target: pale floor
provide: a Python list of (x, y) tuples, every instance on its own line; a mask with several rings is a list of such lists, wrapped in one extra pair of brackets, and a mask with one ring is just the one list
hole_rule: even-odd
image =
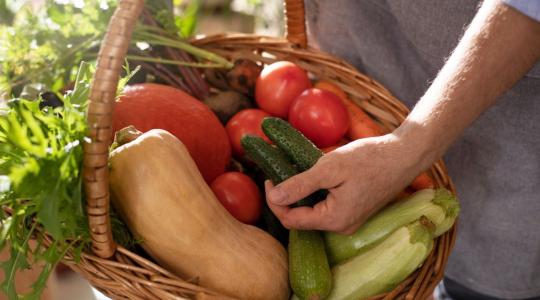
[(109, 298), (105, 296), (98, 291), (92, 288), (84, 278), (79, 275), (75, 273), (70, 273), (57, 279), (57, 293), (53, 296), (53, 300), (75, 300), (73, 299), (82, 300), (109, 300)]

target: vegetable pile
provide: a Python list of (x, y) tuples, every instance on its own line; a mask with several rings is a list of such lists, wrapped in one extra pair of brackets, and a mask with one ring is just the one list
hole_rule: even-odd
[[(289, 259), (289, 279), (296, 298), (303, 299), (363, 299), (391, 290), (419, 267), (431, 251), (434, 238), (442, 234), (451, 228), (459, 212), (459, 205), (455, 197), (447, 190), (442, 189), (424, 189), (407, 198), (389, 206), (373, 216), (352, 235), (346, 236), (328, 232), (290, 230), (288, 247)], [(242, 138), (242, 144), (249, 158), (256, 163), (273, 183), (277, 184), (303, 170), (310, 168), (323, 154), (317, 147), (286, 122), (278, 118), (266, 118), (262, 123), (263, 131), (277, 147), (269, 145), (260, 137), (248, 135)], [(300, 201), (295, 205), (313, 205), (324, 198), (325, 191), (320, 191)]]
[[(387, 207), (372, 217), (352, 235), (346, 236), (328, 232), (293, 230), (288, 231), (281, 226), (265, 204), (262, 211), (263, 218), (259, 225), (288, 247), (289, 273), (289, 282), (296, 299), (363, 299), (389, 291), (401, 282), (420, 266), (432, 250), (434, 239), (451, 228), (459, 212), (459, 204), (454, 196), (445, 188), (434, 189), (434, 181), (426, 171), (417, 177), (406, 190), (401, 193), (395, 203)], [(226, 129), (230, 139), (234, 156), (244, 173), (249, 174), (261, 185), (263, 178), (271, 179), (275, 185), (312, 167), (324, 154), (352, 140), (385, 134), (382, 127), (350, 99), (342, 89), (328, 81), (320, 80), (312, 84), (306, 72), (300, 67), (290, 62), (276, 62), (263, 68), (252, 92), (243, 92), (246, 97), (254, 96), (254, 101), (249, 109), (238, 109), (226, 123)], [(300, 201), (294, 205), (313, 205), (325, 198), (327, 191), (321, 190)], [(252, 207), (248, 204), (259, 200), (259, 196), (251, 196), (252, 201), (247, 200), (248, 183), (243, 193), (237, 190), (234, 195), (227, 198), (243, 199), (245, 209)], [(213, 87), (217, 89), (227, 91), (227, 78)], [(231, 208), (224, 204), (231, 214), (240, 220), (237, 207)], [(223, 193), (216, 191), (218, 198)]]
[[(419, 267), (433, 249), (434, 239), (451, 228), (459, 212), (459, 203), (447, 189), (437, 188), (428, 172), (421, 173), (394, 202), (372, 217), (351, 236), (311, 230), (286, 230), (266, 205), (261, 191), (265, 178), (277, 184), (311, 167), (326, 153), (354, 140), (386, 134), (386, 130), (351, 100), (337, 84), (321, 79), (312, 82), (313, 76), (293, 62), (281, 61), (266, 65), (245, 58), (231, 62), (212, 53), (191, 46), (182, 39), (192, 30), (186, 17), (184, 25), (168, 12), (165, 1), (156, 1), (147, 7), (134, 34), (134, 46), (130, 50), (126, 69), (113, 114), (115, 141), (110, 150), (110, 187), (113, 210), (112, 218), (114, 240), (187, 280), (197, 279), (198, 284), (229, 296), (245, 299), (287, 299), (292, 295), (300, 299), (362, 299), (391, 290)], [(9, 250), (11, 258), (0, 265), (7, 276), (1, 286), (10, 299), (18, 298), (14, 280), (16, 272), (36, 263), (44, 263), (44, 270), (29, 297), (37, 299), (53, 267), (66, 255), (76, 260), (83, 251), (88, 252), (91, 241), (85, 210), (85, 196), (82, 186), (83, 143), (87, 142), (86, 108), (90, 82), (94, 70), (90, 64), (83, 64), (75, 78), (71, 66), (62, 64), (92, 57), (103, 31), (83, 33), (85, 43), (66, 58), (43, 62), (40, 66), (54, 67), (51, 80), (40, 73), (26, 75), (18, 70), (0, 75), (0, 84), (8, 85), (11, 93), (22, 92), (24, 83), (45, 84), (47, 92), (39, 89), (29, 101), (18, 97), (10, 101), (0, 117), (0, 193), (1, 213), (0, 248)], [(294, 204), (298, 206), (312, 206), (326, 197), (327, 191), (321, 190)], [(140, 64), (144, 76), (136, 78), (138, 83), (123, 87), (133, 74), (128, 68)], [(89, 21), (102, 17), (89, 7), (82, 14)], [(15, 55), (3, 65), (12, 67)], [(137, 45), (144, 41), (149, 45), (143, 49)], [(59, 23), (63, 14), (56, 12), (56, 18)]]
[[(349, 236), (311, 230), (286, 230), (262, 201), (260, 188), (266, 177), (276, 184), (312, 167), (325, 153), (318, 147), (336, 148), (350, 140), (384, 134), (382, 128), (348, 98), (340, 88), (328, 81), (317, 81), (314, 89), (305, 70), (290, 62), (278, 62), (265, 67), (243, 61), (236, 62), (231, 70), (216, 70), (204, 73), (212, 86), (210, 107), (219, 118), (231, 144), (233, 156), (229, 165), (209, 185), (203, 181), (205, 169), (195, 164), (201, 147), (190, 149), (189, 145), (195, 141), (204, 142), (209, 131), (199, 129), (217, 121), (217, 116), (200, 118), (196, 126), (189, 126), (191, 106), (182, 93), (165, 92), (166, 88), (147, 84), (137, 84), (138, 92), (125, 98), (115, 113), (129, 118), (122, 126), (133, 123), (148, 131), (113, 151), (111, 158), (111, 184), (113, 203), (134, 234), (142, 239), (141, 245), (153, 259), (184, 278), (198, 277), (201, 284), (228, 295), (249, 299), (287, 299), (290, 287), (298, 299), (362, 299), (391, 290), (419, 267), (431, 251), (435, 238), (450, 229), (459, 211), (459, 203), (448, 190), (426, 188), (420, 184), (412, 185), (407, 191), (419, 190), (414, 194), (389, 206), (371, 218), (355, 233)], [(324, 199), (328, 191), (321, 190), (295, 204), (311, 206)], [(248, 109), (224, 96), (228, 93), (238, 93), (242, 103), (248, 103)], [(225, 153), (222, 148), (215, 147), (210, 150), (216, 155)], [(215, 146), (222, 135), (210, 134), (215, 138), (209, 143)], [(273, 278), (259, 277), (253, 281), (255, 274), (273, 274)], [(130, 107), (129, 102), (144, 101), (144, 105)], [(433, 185), (432, 179), (425, 172), (422, 177), (429, 178), (427, 188)], [(181, 236), (169, 228), (183, 228)], [(287, 246), (288, 262), (284, 261), (285, 257), (283, 246)], [(206, 154), (199, 157), (210, 159), (213, 155)], [(148, 128), (163, 128), (170, 132)], [(239, 81), (247, 84), (238, 88)]]

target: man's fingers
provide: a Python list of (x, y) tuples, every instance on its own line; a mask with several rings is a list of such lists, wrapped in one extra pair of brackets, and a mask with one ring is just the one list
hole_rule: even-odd
[(320, 189), (325, 187), (321, 186), (322, 173), (316, 172), (312, 168), (302, 173), (300, 173), (272, 188), (267, 193), (267, 198), (268, 202), (278, 205), (288, 205), (293, 204)]
[(338, 229), (332, 231), (342, 235), (351, 235), (357, 231), (360, 226), (356, 224), (353, 224), (353, 225), (346, 227), (343, 229)]
[(283, 226), (287, 227), (283, 221), (288, 213), (291, 209), (289, 206), (283, 206), (271, 204), (272, 203), (268, 202), (268, 206), (270, 209), (274, 214), (280, 221), (283, 225)]
[(303, 206), (290, 209), (285, 215), (282, 221), (283, 225), (289, 229), (310, 230), (323, 230), (327, 225), (327, 221), (323, 215), (322, 216), (321, 210), (314, 207)]
[[(322, 206), (324, 201), (317, 204), (316, 207), (319, 206), (316, 211), (314, 207), (302, 206), (304, 207), (291, 208), (286, 205), (279, 205), (275, 204), (270, 201), (267, 201), (268, 206), (274, 214), (281, 222), (284, 226), (290, 229), (309, 229), (305, 226), (308, 226), (313, 223), (316, 223), (317, 215), (322, 214)], [(268, 195), (274, 186), (271, 181), (267, 180), (265, 182), (265, 189), (268, 200)]]
[(267, 180), (269, 179), (265, 180), (264, 184), (265, 188), (265, 193), (269, 193), (267, 192), (274, 187), (273, 182), (272, 184), (271, 180)]
[(318, 230), (326, 230), (332, 225), (332, 221), (328, 212), (328, 203), (326, 200), (316, 204), (316, 205), (312, 207), (306, 206), (296, 207), (291, 209), (287, 212), (285, 214), (282, 221), (284, 226), (290, 229), (300, 229), (305, 230), (309, 229)]
[(305, 206), (292, 208), (270, 204), (271, 208), (284, 226), (290, 229), (295, 229), (306, 230), (310, 229), (319, 230), (326, 230), (333, 229), (334, 223), (334, 219), (330, 214), (330, 210), (328, 206), (329, 202), (326, 200), (320, 202), (313, 207)]
[(287, 213), (290, 209), (287, 205), (284, 206), (272, 204), (268, 199), (268, 194), (270, 190), (274, 187), (273, 183), (269, 180), (266, 180), (264, 184), (265, 186), (265, 190), (267, 202), (268, 206), (270, 209), (279, 220), (283, 223), (282, 219)]

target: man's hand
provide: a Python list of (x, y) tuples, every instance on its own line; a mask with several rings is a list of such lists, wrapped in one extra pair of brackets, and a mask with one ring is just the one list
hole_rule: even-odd
[[(381, 208), (419, 173), (441, 157), (446, 150), (479, 115), (495, 103), (497, 98), (525, 75), (540, 57), (540, 24), (498, 1), (485, 1), (456, 48), (428, 90), (401, 126), (389, 135), (355, 141), (326, 155), (312, 168), (274, 187), (267, 183), (267, 200), (271, 209), (287, 228), (328, 230), (343, 233), (352, 233), (371, 215)], [(321, 188), (327, 188), (330, 192), (327, 199), (312, 207), (291, 208), (287, 206), (294, 203)]]
[[(331, 231), (348, 234), (352, 233), (371, 215), (381, 208), (409, 183), (419, 171), (413, 163), (417, 159), (413, 156), (416, 151), (412, 151), (396, 135), (390, 134), (384, 136), (359, 140), (350, 143), (323, 156), (312, 168), (289, 179), (274, 188), (268, 180), (266, 184), (266, 190), (268, 205), (285, 227), (299, 229), (314, 229)], [(300, 207), (292, 208), (288, 206), (320, 189), (328, 189), (329, 193), (326, 199), (320, 202), (313, 207)]]

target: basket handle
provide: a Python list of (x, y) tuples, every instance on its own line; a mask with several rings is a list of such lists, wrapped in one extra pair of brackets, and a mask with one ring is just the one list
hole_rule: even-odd
[(87, 211), (93, 251), (96, 255), (102, 258), (109, 258), (115, 253), (116, 247), (112, 234), (109, 213), (110, 198), (109, 193), (108, 170), (109, 147), (112, 134), (112, 113), (120, 74), (130, 43), (133, 30), (144, 6), (144, 0), (120, 0), (117, 8), (110, 21), (98, 55), (96, 70), (90, 91), (87, 118), (89, 129), (88, 136), (90, 141), (84, 144), (83, 173), (87, 204)]
[(307, 38), (305, 16), (304, 0), (285, 0), (285, 6), (286, 26), (287, 38), (291, 43), (296, 44), (303, 48), (307, 48)]
[[(92, 243), (92, 251), (101, 258), (108, 258), (115, 254), (116, 245), (113, 239), (110, 221), (110, 200), (108, 174), (108, 165), (109, 147), (112, 135), (112, 113), (121, 69), (128, 50), (134, 28), (144, 6), (144, 0), (120, 0), (117, 8), (111, 19), (98, 56), (96, 70), (90, 91), (87, 118), (89, 129), (88, 135), (89, 139), (84, 145), (83, 173), (87, 204), (87, 211)], [(287, 23), (287, 38), (290, 42), (305, 48), (307, 43), (304, 14), (304, 5), (303, 0), (285, 0), (285, 4)]]

